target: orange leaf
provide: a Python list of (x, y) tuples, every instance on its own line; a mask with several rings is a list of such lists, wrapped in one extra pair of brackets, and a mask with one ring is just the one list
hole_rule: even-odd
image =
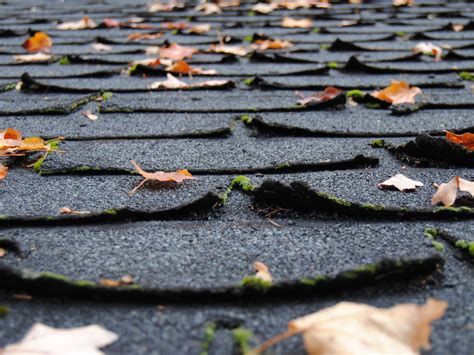
[(160, 58), (172, 59), (177, 61), (182, 60), (186, 58), (191, 58), (194, 54), (198, 52), (198, 50), (194, 48), (182, 46), (176, 43), (174, 43), (169, 45), (160, 47), (159, 54)]
[(343, 92), (343, 91), (337, 88), (333, 87), (326, 87), (324, 91), (320, 93), (316, 93), (310, 96), (306, 97), (302, 95), (302, 94), (298, 92), (296, 93), (299, 97), (298, 103), (302, 105), (307, 105), (311, 103), (316, 103), (325, 102), (330, 100), (334, 98)]
[(215, 75), (217, 71), (210, 69), (212, 70), (204, 70), (200, 68), (194, 68), (189, 65), (186, 61), (182, 60), (172, 65), (167, 67), (166, 70), (174, 73), (183, 74), (198, 74), (211, 75)]
[(28, 38), (22, 45), (23, 48), (29, 52), (37, 52), (41, 51), (46, 50), (52, 47), (53, 43), (51, 39), (46, 33), (42, 32), (36, 32), (33, 36)]
[(35, 151), (42, 150), (47, 150), (47, 147), (45, 146), (45, 142), (42, 138), (36, 137), (30, 137), (22, 140), (20, 147), (18, 147), (19, 152), (20, 151), (24, 151), (35, 150)]
[(142, 186), (146, 181), (150, 180), (154, 180), (164, 182), (172, 182), (181, 183), (185, 180), (190, 179), (196, 179), (185, 169), (174, 172), (167, 172), (159, 171), (152, 173), (145, 172), (136, 162), (132, 160), (132, 163), (137, 171), (141, 176), (145, 178), (141, 183), (130, 192), (131, 195)]
[(253, 48), (261, 50), (272, 49), (280, 49), (293, 47), (293, 44), (289, 41), (277, 39), (275, 40), (270, 40), (266, 39), (268, 40), (258, 40), (254, 41), (254, 45), (252, 45)]
[(8, 167), (0, 164), (0, 180), (2, 180), (6, 178), (8, 173)]
[(128, 40), (132, 40), (136, 41), (141, 40), (152, 40), (157, 39), (163, 37), (164, 33), (160, 32), (161, 33), (133, 33), (127, 36)]
[(8, 128), (4, 131), (3, 135), (3, 139), (20, 140), (22, 139), (22, 135), (21, 132), (12, 128)]
[(163, 22), (160, 26), (163, 28), (171, 30), (183, 30), (188, 28), (189, 26), (190, 25), (186, 22)]
[(307, 18), (300, 19), (296, 19), (288, 17), (284, 17), (281, 23), (282, 28), (283, 27), (290, 28), (309, 28), (313, 26), (313, 22), (311, 19)]
[(240, 56), (245, 56), (248, 52), (248, 51), (245, 47), (241, 46), (233, 45), (216, 45), (212, 44), (208, 52), (217, 53), (232, 54)]
[(472, 133), (465, 133), (460, 135), (447, 131), (446, 132), (446, 139), (456, 144), (458, 144), (463, 146), (468, 149), (466, 150), (473, 151), (474, 149), (474, 134)]
[(415, 103), (415, 98), (417, 95), (422, 93), (421, 89), (417, 87), (410, 87), (408, 83), (403, 81), (399, 81), (393, 80), (391, 84), (386, 88), (380, 91), (374, 91), (371, 95), (376, 98), (390, 103), (394, 105), (408, 103)]

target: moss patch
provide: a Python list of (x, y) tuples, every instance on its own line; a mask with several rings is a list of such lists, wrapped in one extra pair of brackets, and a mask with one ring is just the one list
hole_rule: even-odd
[(202, 342), (201, 350), (200, 355), (207, 355), (209, 350), (210, 346), (214, 340), (217, 327), (216, 323), (212, 322), (211, 322), (206, 325), (204, 332), (204, 338)]
[(254, 276), (247, 276), (242, 279), (242, 280), (240, 284), (240, 287), (249, 288), (251, 288), (261, 292), (264, 292), (268, 290), (272, 285), (272, 283), (261, 279)]
[(459, 77), (464, 80), (473, 81), (474, 81), (474, 74), (467, 72), (461, 72), (460, 74), (459, 72)]
[(346, 92), (346, 97), (350, 98), (359, 99), (363, 99), (365, 96), (366, 95), (363, 91), (356, 89), (353, 90), (349, 90), (351, 91)]
[(474, 257), (474, 242), (468, 242), (465, 240), (457, 240), (455, 243), (455, 247), (466, 251), (472, 256)]
[(220, 196), (221, 204), (225, 204), (227, 201), (229, 195), (234, 188), (237, 187), (246, 192), (250, 192), (254, 190), (256, 186), (252, 185), (251, 180), (247, 177), (243, 175), (242, 175), (235, 177), (231, 182), (227, 188)]
[(232, 332), (234, 343), (238, 348), (243, 355), (250, 354), (251, 347), (250, 346), (250, 341), (254, 336), (254, 335), (252, 331), (242, 327), (241, 327), (234, 329)]
[(10, 309), (8, 307), (4, 306), (0, 306), (0, 317), (5, 316), (10, 312)]

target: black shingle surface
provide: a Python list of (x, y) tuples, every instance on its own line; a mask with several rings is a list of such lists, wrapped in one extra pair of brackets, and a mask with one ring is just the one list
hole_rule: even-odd
[[(221, 14), (203, 15), (188, 4), (180, 11), (149, 13), (147, 0), (71, 1), (4, 1), (0, 8), (0, 129), (14, 127), (26, 136), (65, 137), (57, 152), (51, 152), (41, 165), (31, 166), (41, 155), (1, 159), (9, 168), (8, 178), (0, 181), (0, 247), (7, 251), (0, 259), (0, 306), (10, 306), (11, 312), (0, 320), (0, 347), (18, 341), (35, 321), (66, 328), (96, 323), (118, 333), (121, 339), (103, 350), (115, 354), (242, 354), (231, 335), (239, 325), (255, 333), (249, 344), (255, 346), (286, 328), (287, 321), (345, 300), (386, 307), (403, 302), (422, 303), (430, 296), (450, 302), (447, 314), (433, 325), (431, 354), (470, 354), (474, 346), (473, 271), (473, 202), (465, 192), (452, 209), (430, 205), (435, 186), (457, 176), (474, 181), (473, 161), (455, 161), (438, 150), (444, 143), (444, 130), (474, 133), (472, 85), (464, 71), (474, 71), (474, 8), (471, 3), (440, 0), (417, 0), (415, 6), (394, 8), (389, 1), (368, 1), (358, 4), (332, 0), (332, 8), (279, 9), (267, 14), (251, 13), (253, 1), (225, 9)], [(130, 62), (158, 58), (148, 52), (169, 41), (201, 50), (187, 61), (193, 66), (217, 70), (217, 76), (175, 75), (188, 84), (210, 80), (231, 80), (233, 84), (214, 89), (176, 90), (149, 90), (149, 84), (167, 79), (162, 67), (142, 69), (130, 77), (127, 72)], [(353, 89), (369, 94), (388, 86), (392, 80), (403, 80), (422, 89), (416, 104), (399, 107), (374, 103), (368, 96), (349, 99), (344, 94)], [(46, 31), (54, 41), (51, 60), (45, 63), (16, 63), (14, 55), (27, 53), (20, 45), (33, 31)], [(252, 40), (262, 37), (292, 41), (292, 48), (252, 51), (246, 57), (207, 52), (222, 39), (226, 44), (250, 48)], [(132, 159), (149, 172), (188, 169), (197, 179), (178, 184), (148, 182), (132, 196), (128, 193), (144, 179), (133, 171)], [(265, 292), (241, 287), (242, 278), (253, 274), (252, 262), (263, 261), (271, 270), (275, 285)], [(297, 92), (307, 96), (332, 85), (346, 91), (334, 101), (306, 108), (297, 105)], [(412, 193), (378, 189), (377, 185), (399, 172), (425, 185)], [(301, 338), (295, 337), (272, 347), (271, 354), (304, 354)], [(185, 22), (192, 26), (210, 23), (211, 31), (201, 34), (163, 29), (163, 22)], [(98, 23), (98, 28), (67, 31), (56, 28), (62, 22), (81, 20), (86, 15)], [(419, 42), (431, 42), (443, 48), (444, 60), (410, 51)], [(435, 146), (424, 153), (403, 150), (403, 143), (429, 140), (422, 134), (436, 135)], [(119, 279), (130, 274), (137, 284), (131, 288), (103, 288), (100, 278)], [(282, 28), (283, 17), (313, 18), (311, 28)], [(143, 22), (110, 29), (102, 24), (106, 17), (124, 22), (139, 17)], [(213, 341), (205, 348), (205, 329), (212, 321), (218, 325)], [(328, 282), (309, 287), (303, 280), (320, 275), (328, 276)], [(130, 40), (128, 35), (163, 32), (161, 38)], [(18, 301), (13, 294), (32, 294), (31, 301)], [(93, 43), (107, 44), (111, 50), (98, 52)], [(245, 175), (251, 185), (239, 185), (236, 176)], [(84, 214), (60, 214), (64, 206)], [(427, 227), (437, 232), (434, 240), (427, 239)], [(99, 118), (90, 121), (83, 113), (89, 110)], [(377, 271), (363, 273), (368, 264)], [(452, 24), (467, 27), (455, 32)]]

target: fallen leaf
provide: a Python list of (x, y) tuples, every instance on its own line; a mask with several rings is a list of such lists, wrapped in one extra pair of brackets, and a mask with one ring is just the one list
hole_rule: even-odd
[(309, 104), (315, 103), (319, 103), (328, 101), (334, 98), (343, 92), (344, 91), (334, 87), (326, 87), (324, 91), (319, 93), (316, 93), (310, 96), (305, 97), (305, 96), (298, 92), (296, 92), (296, 94), (299, 98), (298, 103), (305, 106)]
[(380, 91), (374, 91), (371, 95), (376, 98), (390, 103), (394, 105), (408, 103), (415, 103), (415, 98), (417, 95), (422, 93), (421, 89), (417, 87), (410, 87), (408, 83), (403, 81), (399, 81), (393, 80), (391, 85)]
[(379, 188), (386, 189), (395, 188), (399, 190), (400, 191), (410, 191), (414, 190), (418, 187), (424, 186), (423, 183), (408, 178), (402, 174), (396, 174), (396, 175), (385, 181), (379, 184)]
[(189, 26), (190, 25), (186, 22), (164, 22), (160, 24), (160, 27), (165, 29), (172, 30), (183, 30), (188, 28)]
[(446, 131), (446, 139), (456, 144), (462, 145), (463, 146), (469, 151), (473, 151), (474, 149), (474, 134), (472, 133), (466, 133), (459, 135), (452, 132)]
[(0, 248), (0, 258), (4, 257), (6, 254), (6, 250), (2, 248)]
[(188, 84), (184, 82), (179, 80), (171, 74), (169, 72), (167, 75), (167, 80), (155, 82), (148, 86), (149, 89), (167, 88), (168, 89), (180, 89), (201, 88), (224, 87), (233, 83), (229, 80), (210, 80), (204, 81)]
[(87, 16), (84, 16), (81, 20), (69, 22), (65, 22), (58, 25), (57, 28), (59, 30), (73, 30), (88, 29), (92, 29), (97, 27), (98, 26), (96, 22), (95, 22)]
[(331, 6), (328, 0), (279, 0), (278, 3), (279, 7), (290, 10), (292, 10), (300, 8), (309, 8), (313, 7), (320, 8), (330, 8)]
[(6, 178), (8, 174), (8, 167), (2, 164), (0, 164), (0, 180), (2, 180)]
[(136, 32), (138, 33), (133, 33), (128, 35), (127, 38), (129, 40), (137, 41), (142, 40), (153, 40), (158, 39), (164, 36), (165, 33), (161, 32), (157, 33), (144, 33)]
[(264, 40), (255, 40), (251, 46), (254, 49), (260, 50), (275, 49), (281, 49), (293, 47), (293, 45), (290, 41), (277, 39), (274, 40), (268, 39)]
[(134, 284), (134, 279), (129, 275), (123, 275), (119, 280), (107, 279), (105, 278), (100, 280), (100, 284), (107, 287), (116, 287), (130, 285)]
[(441, 47), (437, 46), (430, 42), (421, 42), (416, 45), (416, 46), (412, 48), (412, 52), (416, 54), (421, 53), (425, 55), (435, 56), (434, 57), (435, 61), (440, 61), (442, 58), (442, 52), (443, 52)]
[(414, 0), (392, 0), (392, 4), (395, 6), (413, 6), (414, 4)]
[(231, 7), (235, 7), (240, 6), (240, 0), (217, 0), (217, 2), (218, 6), (222, 8)]
[(270, 283), (272, 283), (272, 276), (268, 268), (264, 263), (257, 261), (258, 262), (254, 262), (253, 266), (256, 271), (255, 277), (263, 281)]
[(42, 138), (36, 137), (30, 137), (22, 139), (21, 131), (16, 130), (8, 127), (5, 131), (0, 131), (0, 156), (24, 156), (26, 151), (50, 151), (53, 149), (50, 142), (45, 142)]
[(234, 45), (224, 45), (220, 44), (218, 45), (212, 44), (207, 52), (216, 53), (233, 54), (239, 56), (244, 56), (248, 54), (248, 49), (242, 46)]
[(206, 2), (198, 5), (194, 8), (195, 11), (199, 11), (206, 15), (213, 14), (218, 14), (222, 13), (222, 11), (220, 7), (216, 4), (214, 3), (210, 3)]
[(182, 46), (176, 43), (171, 44), (163, 46), (159, 48), (159, 53), (158, 53), (160, 58), (171, 59), (177, 61), (182, 60), (186, 58), (191, 58), (194, 54), (198, 52), (198, 49)]
[(95, 114), (91, 112), (93, 111), (87, 110), (82, 112), (81, 111), (81, 115), (87, 117), (89, 120), (94, 121), (98, 119), (98, 116)]
[(421, 305), (407, 303), (396, 305), (390, 308), (379, 308), (359, 303), (341, 302), (333, 306), (291, 321), (288, 325), (288, 331), (273, 338), (254, 350), (256, 354), (261, 352), (282, 340), (303, 332), (304, 346), (308, 354), (317, 355), (352, 354), (419, 354), (420, 348), (426, 350), (430, 349), (429, 337), (431, 332), (431, 322), (441, 318), (447, 307), (447, 302), (436, 300), (429, 298), (425, 304)]
[(112, 46), (100, 43), (94, 43), (90, 45), (92, 46), (91, 47), (94, 51), (99, 52), (108, 52), (113, 50)]
[(453, 23), (452, 28), (455, 32), (459, 32), (463, 30), (464, 29), (464, 25), (462, 24), (454, 24)]
[(204, 70), (201, 68), (195, 67), (191, 67), (186, 61), (182, 60), (181, 60), (172, 65), (167, 67), (166, 70), (167, 71), (174, 73), (183, 74), (187, 74), (208, 75), (214, 75), (217, 73), (215, 69)]
[(308, 28), (313, 27), (313, 22), (312, 20), (307, 18), (301, 19), (296, 19), (289, 17), (284, 17), (281, 23), (282, 28), (283, 27), (290, 28)]
[(44, 32), (36, 32), (34, 35), (25, 40), (25, 41), (22, 45), (23, 48), (29, 52), (36, 52), (48, 50), (52, 47), (53, 43), (50, 37)]
[(262, 14), (266, 14), (271, 12), (278, 8), (278, 4), (276, 3), (257, 3), (251, 7), (251, 11), (257, 12)]
[(145, 172), (136, 162), (132, 160), (132, 163), (137, 171), (145, 179), (129, 193), (132, 194), (142, 186), (146, 181), (150, 180), (154, 180), (164, 182), (172, 182), (181, 183), (185, 180), (190, 179), (196, 179), (185, 169), (174, 172), (167, 172), (159, 171), (152, 173)]
[(155, 3), (150, 5), (148, 9), (149, 12), (167, 12), (171, 11), (176, 8), (180, 8), (184, 7), (184, 3), (172, 0), (167, 3), (164, 4), (159, 1)]
[(143, 65), (153, 67), (155, 67), (163, 65), (168, 65), (166, 66), (172, 65), (173, 61), (172, 60), (162, 59), (144, 59), (142, 60), (137, 60), (130, 63), (129, 62), (129, 67), (132, 68), (137, 65)]
[(18, 55), (14, 55), (13, 58), (14, 59), (16, 63), (33, 63), (46, 62), (52, 59), (52, 55), (46, 53), (40, 52), (39, 52), (34, 54)]
[(3, 349), (0, 353), (5, 354), (25, 354), (48, 355), (78, 354), (85, 355), (96, 355), (103, 354), (99, 349), (108, 345), (114, 342), (118, 339), (118, 335), (97, 325), (91, 325), (83, 327), (66, 329), (53, 328), (40, 323), (35, 323), (21, 341), (15, 344), (10, 345)]
[(91, 214), (91, 212), (89, 211), (85, 211), (75, 210), (68, 207), (62, 207), (57, 211), (61, 214), (66, 215), (84, 215)]
[(431, 201), (432, 205), (437, 205), (435, 204), (441, 203), (445, 206), (451, 206), (455, 203), (457, 196), (458, 191), (462, 191), (467, 192), (474, 198), (474, 182), (460, 178), (459, 176), (456, 176), (447, 183), (443, 183), (438, 186), (437, 191), (433, 196)]
[(212, 27), (210, 24), (198, 24), (200, 25), (195, 25), (193, 26), (188, 28), (188, 32), (190, 33), (199, 34), (206, 33), (210, 31)]
[(13, 294), (13, 296), (12, 297), (17, 300), (24, 301), (29, 301), (33, 299), (33, 297), (31, 295), (27, 294)]

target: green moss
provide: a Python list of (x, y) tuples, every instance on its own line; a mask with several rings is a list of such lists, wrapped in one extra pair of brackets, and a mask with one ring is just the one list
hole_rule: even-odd
[(400, 31), (398, 31), (394, 33), (396, 36), (402, 37), (406, 35), (406, 32)]
[(461, 207), (452, 207), (442, 206), (444, 207), (439, 207), (434, 209), (434, 212), (437, 213), (447, 212), (458, 213), (474, 212), (474, 210), (471, 208), (463, 206)]
[(8, 220), (9, 218), (9, 216), (5, 215), (0, 215), (0, 220)]
[(101, 95), (103, 100), (106, 101), (112, 97), (113, 95), (113, 93), (111, 92), (105, 91), (107, 92), (103, 92)]
[(385, 140), (381, 139), (374, 139), (376, 140), (372, 140), (370, 144), (372, 148), (384, 148), (385, 146)]
[(331, 47), (331, 45), (329, 44), (322, 44), (318, 47), (320, 47), (320, 49), (325, 50), (329, 50)]
[(320, 283), (329, 279), (329, 277), (323, 275), (320, 275), (310, 278), (305, 277), (300, 279), (300, 283), (311, 286), (314, 286)]
[(117, 215), (117, 213), (118, 213), (116, 209), (112, 208), (108, 209), (107, 209), (102, 212), (103, 214), (112, 215)]
[(250, 43), (253, 42), (253, 35), (249, 35), (245, 36), (243, 40)]
[(79, 281), (74, 281), (74, 285), (80, 287), (95, 287), (96, 285), (97, 284), (91, 281), (85, 280), (77, 280)]
[(470, 81), (474, 81), (474, 74), (467, 72), (462, 72), (458, 74), (461, 79)]
[(350, 98), (361, 99), (366, 95), (363, 91), (356, 89), (353, 90), (349, 90), (351, 91), (346, 92), (346, 97)]
[(315, 33), (319, 33), (321, 31), (320, 28), (313, 28), (311, 32)]
[(367, 204), (361, 204), (360, 207), (364, 209), (367, 209), (373, 211), (383, 211), (385, 209), (384, 206), (379, 205), (375, 205), (366, 203)]
[(290, 165), (287, 161), (286, 163), (283, 163), (279, 164), (276, 166), (275, 167), (276, 170), (283, 169), (290, 167)]
[(138, 64), (136, 64), (132, 65), (128, 70), (128, 74), (130, 75), (133, 75), (134, 73), (137, 69)]
[(346, 206), (348, 207), (354, 205), (350, 202), (345, 200), (331, 195), (323, 192), (317, 192), (318, 197), (331, 201), (339, 205)]
[(236, 187), (240, 187), (243, 191), (248, 192), (252, 192), (255, 188), (255, 186), (251, 184), (251, 180), (247, 177), (243, 175), (242, 175), (235, 177), (231, 182), (225, 191), (221, 194), (220, 199), (220, 203), (224, 205), (227, 201), (228, 197), (232, 190)]
[(39, 272), (38, 278), (54, 280), (70, 283), (70, 279), (67, 277), (63, 275), (50, 272), (41, 272), (40, 274)]
[(10, 84), (6, 84), (3, 88), (4, 91), (10, 91), (15, 89), (17, 84), (18, 83), (8, 83)]
[(241, 354), (245, 355), (250, 353), (251, 348), (250, 345), (250, 340), (254, 337), (253, 332), (245, 328), (241, 327), (234, 329), (232, 332), (233, 339), (235, 344), (240, 350)]
[(240, 117), (241, 121), (245, 123), (246, 124), (251, 124), (253, 120), (253, 118), (249, 115), (245, 114)]
[(0, 317), (5, 316), (10, 312), (10, 309), (8, 307), (4, 306), (0, 306)]
[(443, 252), (445, 248), (443, 244), (437, 241), (433, 240), (431, 242), (436, 251), (441, 252)]
[(255, 77), (250, 77), (252, 78), (248, 78), (243, 81), (244, 84), (248, 86), (254, 85), (253, 84), (255, 80)]
[(202, 343), (200, 355), (207, 355), (211, 344), (215, 338), (215, 334), (217, 326), (214, 322), (211, 322), (206, 325), (204, 332), (204, 338)]
[(379, 109), (381, 108), (381, 104), (379, 103), (373, 102), (371, 102), (366, 104), (366, 108), (373, 109)]
[(433, 228), (425, 228), (424, 233), (425, 237), (427, 237), (429, 239), (435, 239), (438, 233), (437, 229)]
[(47, 156), (47, 154), (44, 154), (34, 163), (33, 168), (36, 173), (40, 172), (42, 165), (44, 162)]
[(369, 274), (373, 275), (380, 271), (380, 264), (364, 264), (359, 266), (358, 266), (351, 270), (341, 273), (341, 277), (345, 279), (351, 279), (351, 280), (359, 278), (361, 275), (365, 275)]
[(250, 11), (246, 14), (249, 16), (255, 16), (256, 14), (256, 12), (254, 11)]
[(65, 56), (63, 57), (59, 60), (59, 64), (62, 65), (70, 65), (71, 63), (69, 57)]
[(328, 68), (333, 69), (337, 69), (338, 67), (338, 63), (333, 61), (332, 62), (328, 62), (326, 65)]
[(457, 240), (455, 244), (455, 247), (462, 249), (468, 252), (472, 256), (474, 256), (474, 242), (468, 242), (464, 240)]
[(240, 284), (240, 287), (247, 288), (251, 288), (260, 291), (267, 291), (272, 285), (272, 283), (268, 281), (265, 281), (261, 279), (254, 276), (247, 276), (242, 279), (242, 280)]

